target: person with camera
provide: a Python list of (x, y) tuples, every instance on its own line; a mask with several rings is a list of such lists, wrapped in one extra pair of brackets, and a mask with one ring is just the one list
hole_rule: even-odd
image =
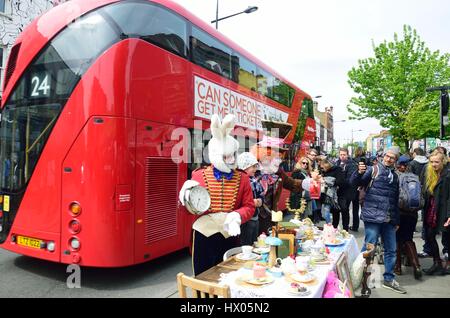
[(323, 185), (323, 190), (320, 198), (322, 210), (321, 211), (325, 218), (327, 224), (331, 222), (331, 213), (333, 217), (332, 223), (334, 228), (337, 228), (339, 224), (339, 215), (340, 209), (337, 191), (338, 188), (343, 186), (345, 181), (344, 178), (344, 174), (340, 166), (334, 165), (327, 159), (323, 158), (320, 163), (319, 169), (320, 173), (320, 180)]
[(356, 186), (360, 186), (365, 188), (365, 196), (361, 211), (361, 218), (364, 223), (365, 231), (365, 240), (363, 251), (368, 243), (377, 244), (380, 236), (383, 241), (384, 247), (384, 262), (385, 267), (383, 287), (405, 295), (406, 291), (395, 279), (394, 268), (396, 261), (396, 232), (400, 223), (400, 218), (398, 202), (399, 200), (399, 182), (398, 175), (394, 172), (395, 164), (399, 155), (399, 147), (391, 147), (386, 152), (381, 163), (377, 164), (376, 174), (372, 165), (368, 167), (365, 163), (360, 162), (358, 166), (358, 170), (354, 172), (351, 178), (351, 182)]
[[(355, 200), (355, 198), (357, 191), (357, 187), (350, 183), (350, 179), (352, 175), (357, 169), (356, 163), (349, 157), (348, 149), (342, 147), (339, 151), (339, 159), (336, 163), (337, 166), (341, 168), (343, 175), (344, 182), (340, 185), (337, 193), (342, 216), (342, 223), (343, 229), (347, 231), (349, 230), (350, 216), (349, 211), (350, 203)], [(352, 230), (357, 231), (359, 226), (359, 203), (357, 208), (352, 207), (353, 215), (353, 225)], [(334, 216), (333, 219), (333, 225), (337, 226), (339, 223), (339, 214), (336, 214), (336, 221)]]

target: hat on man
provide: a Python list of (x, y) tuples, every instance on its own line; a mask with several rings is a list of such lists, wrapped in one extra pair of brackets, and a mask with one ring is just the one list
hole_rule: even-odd
[(252, 153), (248, 152), (245, 152), (238, 155), (237, 160), (237, 164), (239, 169), (244, 170), (256, 164), (258, 164), (258, 162), (256, 158)]
[(404, 155), (400, 156), (400, 157), (397, 162), (398, 165), (406, 165), (408, 164), (410, 160), (409, 156), (405, 155)]
[(275, 137), (272, 137), (264, 135), (263, 138), (257, 145), (261, 147), (272, 148), (282, 150), (288, 150), (284, 145), (284, 139), (279, 138)]

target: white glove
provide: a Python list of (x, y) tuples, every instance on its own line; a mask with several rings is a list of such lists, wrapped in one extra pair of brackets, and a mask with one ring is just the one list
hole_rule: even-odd
[(199, 182), (198, 182), (194, 180), (187, 180), (183, 185), (179, 193), (179, 199), (182, 205), (185, 206), (185, 200), (188, 198), (185, 198), (186, 190), (188, 190), (194, 187), (199, 185)]
[(224, 224), (224, 231), (228, 233), (231, 236), (235, 236), (240, 235), (241, 215), (237, 212), (231, 212), (227, 214)]
[(302, 188), (307, 191), (310, 191), (310, 185), (312, 180), (313, 179), (308, 177), (302, 180)]

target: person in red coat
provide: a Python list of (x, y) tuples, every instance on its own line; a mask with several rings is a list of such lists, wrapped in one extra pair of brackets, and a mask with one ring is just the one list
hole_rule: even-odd
[(221, 262), (226, 251), (239, 245), (240, 225), (248, 221), (253, 215), (255, 207), (249, 178), (244, 172), (237, 170), (237, 152), (239, 148), (239, 142), (228, 134), (234, 129), (234, 115), (226, 115), (222, 124), (218, 115), (213, 115), (211, 119), (211, 128), (212, 138), (209, 142), (208, 147), (211, 165), (205, 168), (198, 169), (193, 172), (191, 180), (186, 181), (180, 192), (180, 201), (184, 205), (186, 190), (199, 185), (207, 189), (211, 198), (211, 204), (209, 210), (200, 216), (193, 224), (193, 247), (192, 251), (193, 271), (195, 276)]

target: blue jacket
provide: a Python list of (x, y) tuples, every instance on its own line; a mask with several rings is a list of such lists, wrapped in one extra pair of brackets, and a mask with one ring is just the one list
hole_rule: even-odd
[[(399, 197), (399, 185), (398, 176), (393, 169), (389, 169), (379, 162), (378, 167), (378, 175), (374, 180), (371, 187), (367, 189), (361, 213), (361, 218), (364, 222), (379, 223), (385, 223), (388, 219), (392, 225), (400, 225), (400, 219), (398, 203)], [(371, 182), (373, 167), (369, 166), (364, 174), (362, 175), (355, 171), (351, 178), (351, 182), (356, 186), (361, 186), (365, 187)]]

